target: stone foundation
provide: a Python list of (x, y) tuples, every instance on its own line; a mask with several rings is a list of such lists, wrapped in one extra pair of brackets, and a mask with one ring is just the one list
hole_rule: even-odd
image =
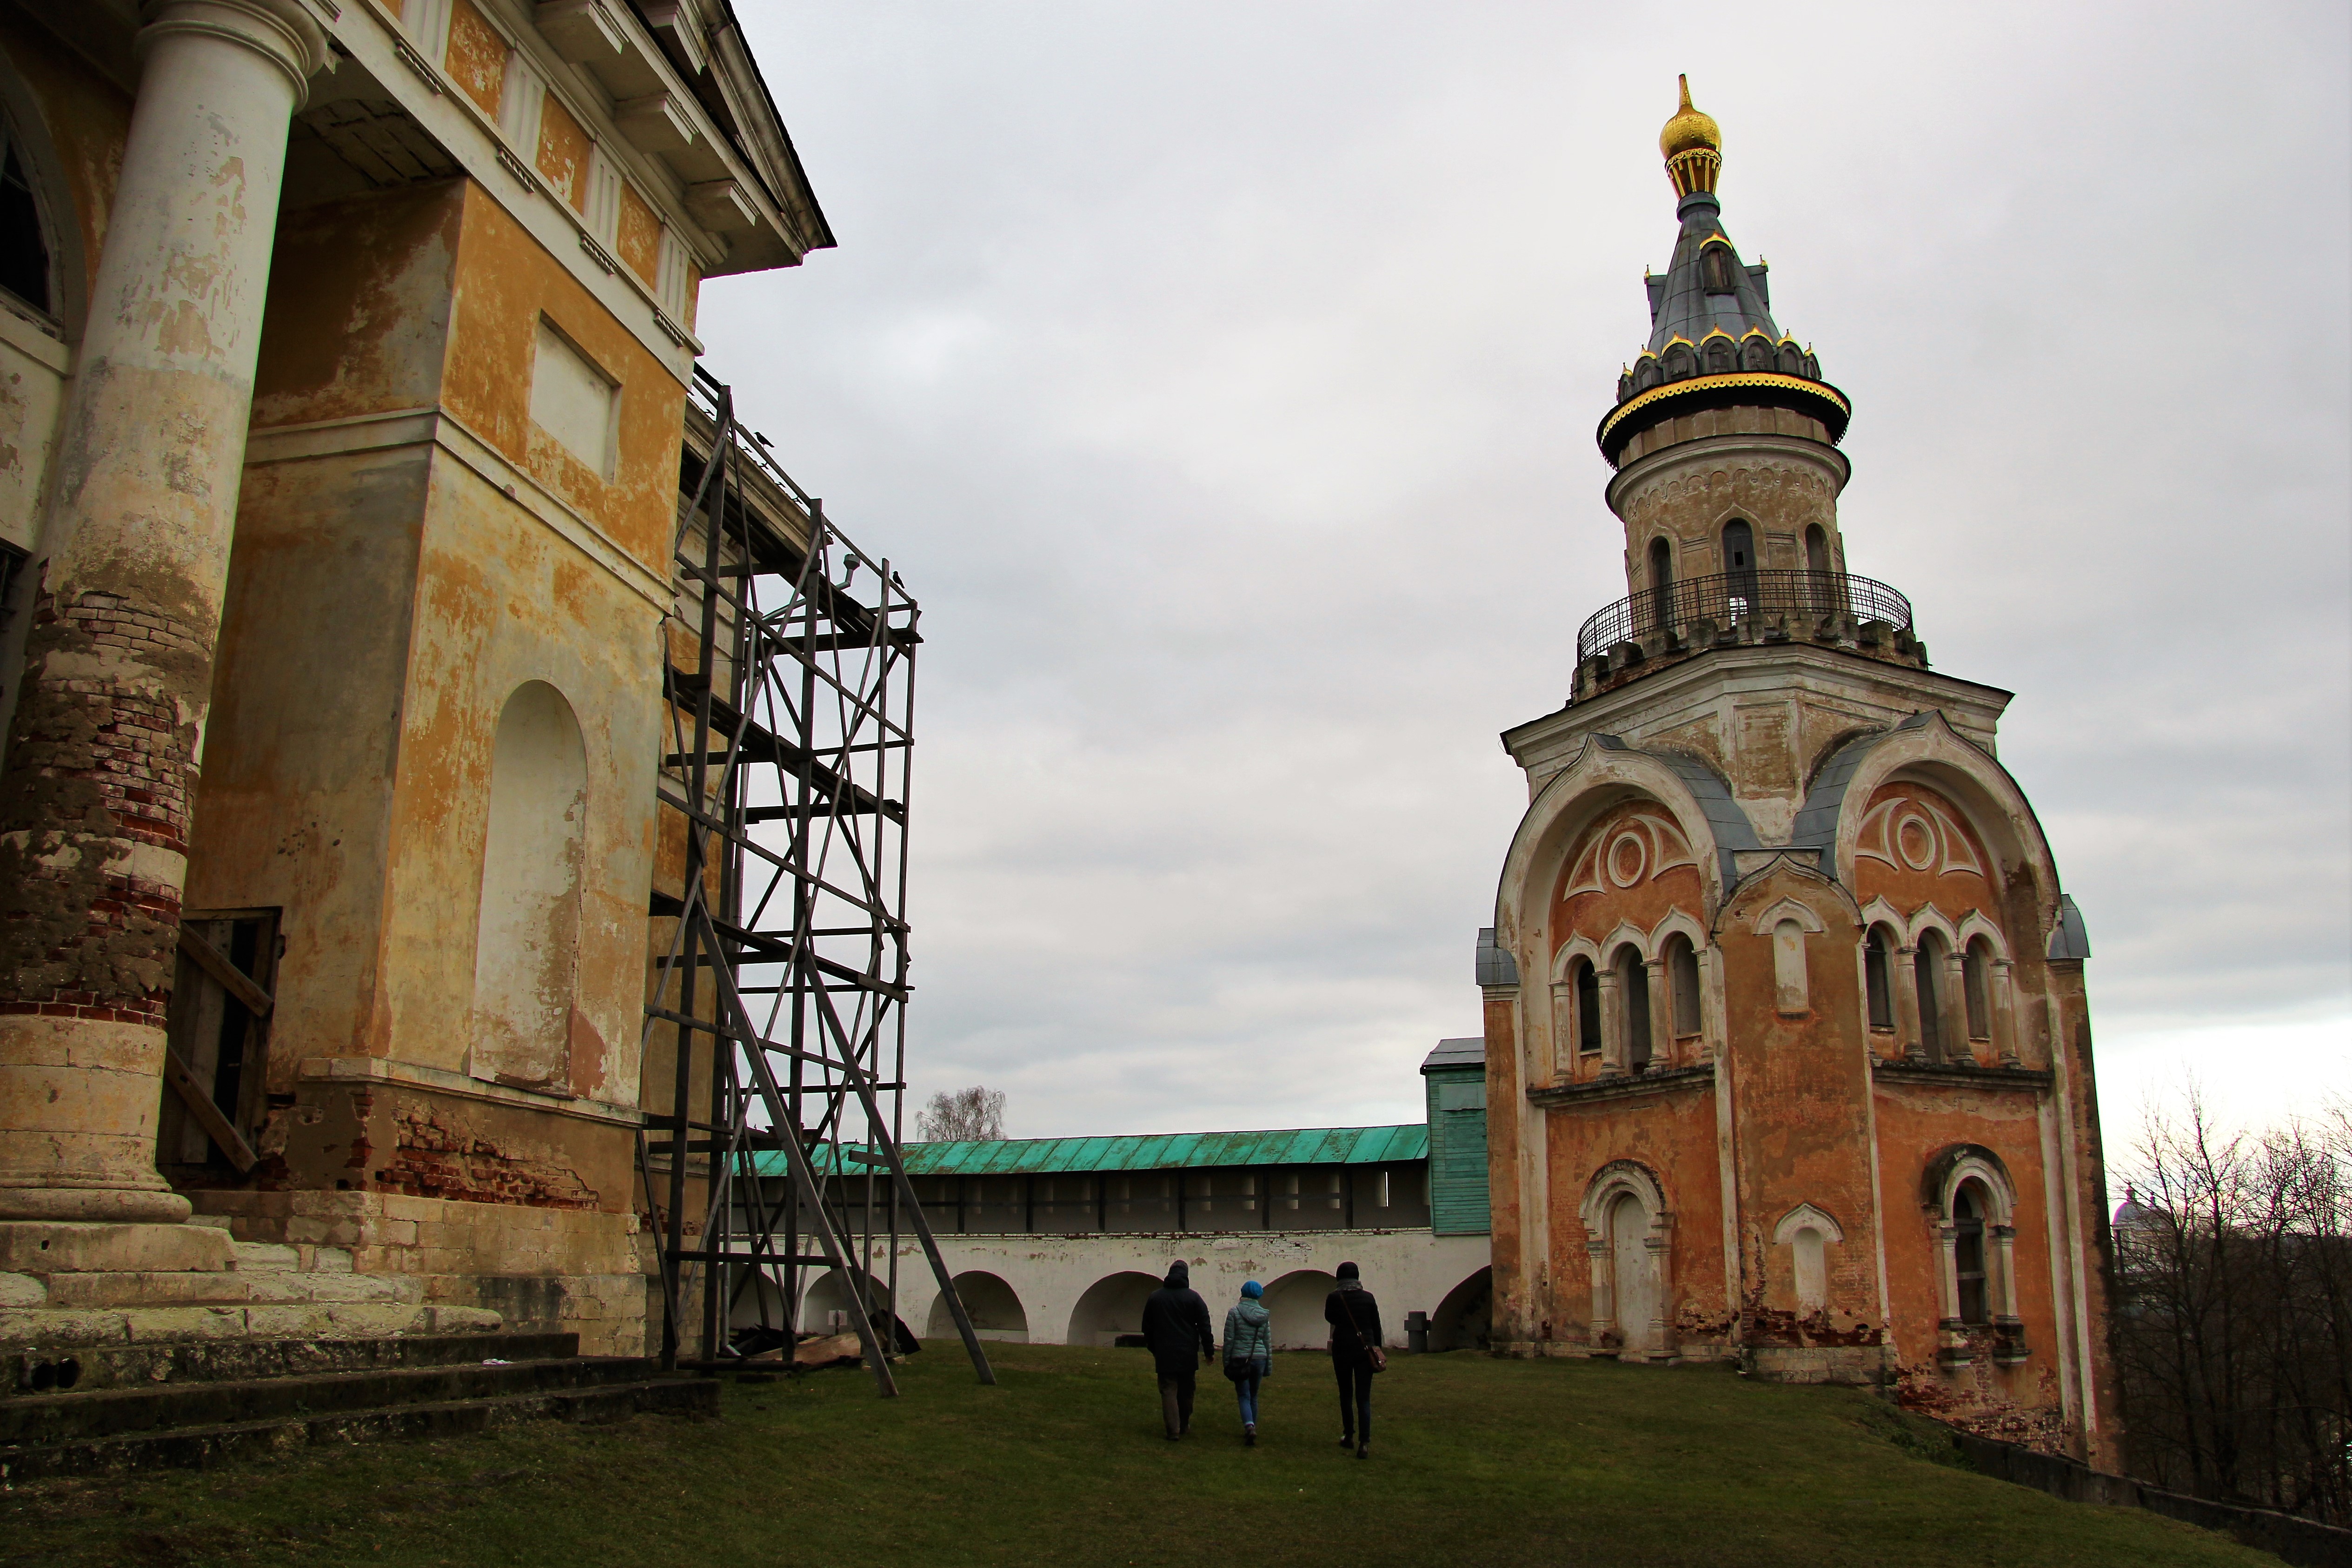
[(526, 1207), (373, 1192), (224, 1190), (191, 1193), (201, 1216), (226, 1221), (237, 1241), (271, 1243), (291, 1249), (297, 1259), (346, 1253), (358, 1274), (413, 1284), (418, 1301), (428, 1305), (495, 1311), (509, 1330), (578, 1333), (582, 1354), (636, 1355), (647, 1353), (649, 1290), (637, 1249), (638, 1217), (596, 1210)]

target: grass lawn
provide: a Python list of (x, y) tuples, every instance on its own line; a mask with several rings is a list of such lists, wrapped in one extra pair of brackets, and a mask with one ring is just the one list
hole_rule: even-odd
[(173, 1568), (214, 1564), (593, 1565), (1003, 1563), (1284, 1565), (1686, 1564), (2119, 1565), (2276, 1563), (2222, 1537), (2147, 1514), (2069, 1504), (1958, 1468), (1929, 1428), (1857, 1391), (1754, 1385), (1720, 1368), (1657, 1369), (1576, 1361), (1508, 1362), (1461, 1354), (1396, 1360), (1376, 1384), (1374, 1458), (1357, 1463), (1337, 1448), (1336, 1394), (1323, 1356), (1277, 1356), (1256, 1449), (1241, 1447), (1229, 1385), (1204, 1373), (1193, 1437), (1178, 1445), (1161, 1438), (1150, 1363), (1141, 1352), (993, 1345), (1001, 1387), (978, 1387), (952, 1343), (935, 1343), (903, 1367), (901, 1398), (882, 1403), (861, 1371), (728, 1387), (722, 1421), (650, 1417), (604, 1428), (537, 1425), (477, 1439), (323, 1449), (227, 1470), (31, 1484), (0, 1494), (0, 1563)]

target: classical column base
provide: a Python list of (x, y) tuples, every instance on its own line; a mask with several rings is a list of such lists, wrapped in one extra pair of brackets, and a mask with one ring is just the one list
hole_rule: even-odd
[(214, 1227), (180, 1224), (111, 1224), (0, 1220), (0, 1272), (45, 1276), (60, 1273), (105, 1272), (111, 1273), (227, 1270), (235, 1263), (234, 1241), (226, 1230)]
[(0, 1220), (168, 1225), (187, 1218), (192, 1206), (170, 1187), (154, 1166), (154, 1147), (165, 1040), (163, 1030), (146, 1022), (18, 1012), (0, 1016)]

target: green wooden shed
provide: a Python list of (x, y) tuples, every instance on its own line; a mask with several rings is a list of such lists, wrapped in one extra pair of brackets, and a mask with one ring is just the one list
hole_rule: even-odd
[(1435, 1234), (1486, 1234), (1491, 1230), (1483, 1037), (1443, 1039), (1420, 1067), (1425, 1084), (1429, 1143), (1432, 1224)]

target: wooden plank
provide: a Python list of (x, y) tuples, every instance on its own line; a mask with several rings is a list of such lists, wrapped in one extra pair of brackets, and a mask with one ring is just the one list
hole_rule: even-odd
[(267, 1017), (274, 1005), (272, 997), (236, 967), (226, 956), (184, 925), (178, 934), (178, 949), (196, 962), (257, 1018)]
[(198, 1084), (194, 1074), (175, 1052), (167, 1051), (165, 1071), (168, 1081), (215, 1145), (224, 1152), (241, 1175), (248, 1173), (257, 1162), (257, 1155), (224, 1115), (209, 1096)]

